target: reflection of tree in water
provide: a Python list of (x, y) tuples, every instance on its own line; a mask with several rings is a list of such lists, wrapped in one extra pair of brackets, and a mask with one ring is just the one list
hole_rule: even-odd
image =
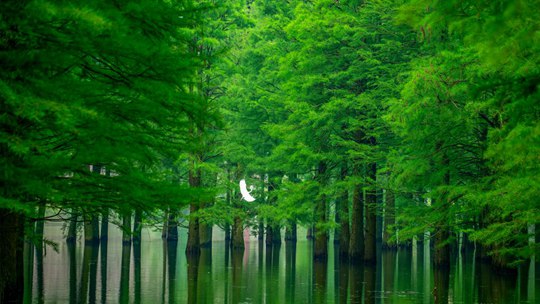
[(278, 292), (279, 270), (279, 253), (281, 248), (280, 244), (276, 243), (267, 243), (266, 246), (265, 259), (266, 267), (266, 279), (265, 277), (266, 288), (265, 292), (266, 298), (266, 303), (277, 303), (279, 300), (277, 296)]
[(350, 263), (349, 266), (349, 273), (350, 293), (350, 297), (351, 303), (362, 303), (362, 293), (364, 277), (364, 268), (362, 263)]
[(168, 303), (175, 303), (175, 295), (176, 275), (177, 253), (178, 242), (175, 239), (170, 241), (165, 241), (166, 245), (167, 253), (167, 263), (168, 285)]
[[(106, 304), (107, 300), (107, 262), (108, 240), (108, 232), (105, 234), (102, 233), (102, 237), (100, 240), (100, 261), (101, 283), (101, 302)], [(108, 226), (106, 225), (102, 225), (102, 230), (100, 231), (105, 231), (103, 228)]]
[(518, 280), (517, 271), (502, 271), (499, 269), (495, 269), (490, 265), (484, 262), (479, 262), (477, 265), (478, 302), (483, 303), (512, 303), (516, 300), (515, 296), (516, 296), (515, 290), (517, 281)]
[(326, 259), (315, 259), (313, 262), (313, 272), (314, 282), (313, 287), (314, 295), (313, 297), (314, 303), (326, 303), (327, 301), (326, 297), (327, 279), (327, 273), (328, 263)]
[(141, 244), (140, 240), (134, 240), (133, 244), (134, 266), (134, 285), (135, 291), (134, 296), (135, 300), (135, 304), (137, 304), (141, 303)]
[(214, 294), (212, 284), (212, 251), (211, 247), (206, 246), (201, 248), (200, 252), (199, 265), (198, 263), (197, 294), (198, 302), (203, 303), (212, 303), (214, 298)]
[(448, 303), (448, 297), (449, 281), (450, 269), (449, 265), (441, 265), (433, 267), (434, 283), (434, 288), (432, 292), (434, 301), (435, 304), (441, 303)]
[(121, 265), (120, 287), (119, 292), (119, 303), (129, 303), (129, 287), (130, 271), (131, 249), (131, 243), (123, 242), (122, 250)]
[(241, 289), (242, 275), (243, 266), (242, 263), (244, 254), (244, 250), (242, 247), (241, 249), (233, 248), (232, 253), (232, 303), (239, 303), (241, 299), (242, 293), (241, 295), (242, 287)]
[(189, 254), (186, 250), (187, 268), (187, 275), (188, 303), (196, 303), (200, 300), (201, 303), (206, 303), (201, 299), (199, 299), (198, 288), (198, 279), (199, 271), (198, 271), (200, 260), (200, 255), (197, 253)]
[(291, 302), (295, 302), (294, 299), (295, 294), (296, 278), (296, 242), (286, 242), (285, 252), (286, 258), (286, 262), (285, 279), (285, 287), (286, 299)]

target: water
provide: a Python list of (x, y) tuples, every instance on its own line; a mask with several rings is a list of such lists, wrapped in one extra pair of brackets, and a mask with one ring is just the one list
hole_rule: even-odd
[(185, 258), (185, 230), (178, 244), (162, 242), (159, 232), (144, 231), (141, 246), (122, 246), (119, 231), (112, 231), (107, 246), (86, 246), (80, 242), (70, 246), (63, 241), (59, 224), (46, 224), (46, 238), (59, 243), (58, 253), (48, 247), (43, 250), (26, 248), (26, 301), (35, 303), (231, 303), (536, 303), (540, 282), (535, 275), (534, 263), (522, 268), (517, 275), (500, 274), (487, 265), (474, 261), (472, 251), (459, 256), (448, 271), (433, 269), (428, 246), (393, 252), (380, 252), (377, 266), (351, 265), (338, 259), (334, 246), (330, 245), (330, 255), (327, 263), (313, 263), (311, 243), (301, 237), (296, 246), (291, 246), (284, 243), (279, 247), (268, 250), (254, 238), (249, 239), (244, 252), (237, 253), (227, 250), (221, 236), (216, 234), (212, 249), (203, 249), (199, 258)]

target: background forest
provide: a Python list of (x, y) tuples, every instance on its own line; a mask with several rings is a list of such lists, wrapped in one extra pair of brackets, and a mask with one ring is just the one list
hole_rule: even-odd
[[(339, 242), (341, 255), (353, 261), (375, 262), (377, 242), (388, 249), (430, 239), (434, 245), (433, 264), (447, 268), (453, 251), (474, 246), (481, 257), (502, 268), (517, 267), (538, 252), (540, 205), (540, 2), (536, 0), (494, 1), (383, 0), (363, 1), (326, 0), (128, 1), (74, 1), (28, 0), (0, 2), (0, 147), (2, 164), (0, 210), (0, 299), (12, 299), (21, 294), (22, 256), (24, 241), (52, 245), (43, 235), (43, 220), (64, 221), (67, 241), (74, 241), (81, 230), (86, 243), (107, 239), (109, 220), (123, 228), (123, 242), (139, 242), (142, 225), (162, 229), (165, 240), (178, 239), (178, 226), (189, 227), (186, 254), (198, 254), (201, 247), (211, 244), (213, 225), (223, 229), (233, 248), (244, 248), (243, 230), (248, 227), (270, 246), (286, 241), (296, 241), (298, 225), (308, 228), (308, 237), (314, 239), (314, 259), (327, 259), (329, 241)], [(243, 202), (237, 185), (241, 178), (254, 187), (254, 203)]]

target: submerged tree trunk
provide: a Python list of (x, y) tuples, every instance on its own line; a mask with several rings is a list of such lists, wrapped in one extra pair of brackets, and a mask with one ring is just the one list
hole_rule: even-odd
[[(188, 237), (186, 249), (186, 254), (193, 254), (198, 255), (200, 252), (200, 224), (198, 214), (199, 206), (199, 202), (191, 202), (190, 205), (190, 212), (188, 232)], [(201, 174), (200, 169), (194, 172), (194, 168), (190, 168), (189, 173), (189, 185), (193, 188), (197, 188), (201, 186)]]
[[(351, 230), (349, 248), (349, 256), (352, 261), (359, 261), (363, 257), (364, 251), (364, 233), (363, 229), (364, 211), (364, 205), (363, 192), (362, 185), (359, 184), (354, 187), (353, 194), (352, 211)], [(355, 167), (354, 175), (359, 176), (360, 171), (358, 167)]]
[[(336, 212), (339, 216), (339, 252), (341, 256), (347, 256), (349, 253), (350, 229), (349, 212), (349, 191), (345, 190), (338, 199), (336, 203)], [(340, 179), (345, 180), (347, 173), (347, 168), (345, 163), (341, 169)]]
[(393, 227), (395, 224), (395, 196), (393, 190), (389, 189), (386, 189), (385, 198), (385, 208), (384, 221), (383, 244), (383, 248), (390, 249), (397, 249), (397, 242), (390, 239), (395, 235), (395, 228)]
[(292, 222), (286, 227), (285, 240), (285, 241), (290, 242), (296, 242), (297, 240), (297, 224), (296, 222)]
[(242, 219), (238, 216), (237, 215), (234, 219), (233, 229), (232, 244), (232, 248), (235, 249), (244, 249), (245, 245), (244, 246), (243, 231), (243, 226)]
[(166, 240), (169, 241), (177, 241), (178, 239), (178, 225), (175, 211), (169, 210), (168, 215), (167, 223), (166, 228), (167, 226)]
[(134, 221), (133, 230), (133, 234), (132, 238), (134, 243), (140, 243), (141, 239), (142, 227), (142, 220), (143, 214), (142, 216), (142, 211), (139, 207), (135, 211)]
[(123, 215), (122, 220), (122, 242), (125, 244), (131, 244), (131, 236), (132, 238), (131, 231), (131, 212), (128, 212)]
[[(314, 250), (314, 259), (326, 259), (328, 255), (328, 231), (324, 226), (327, 222), (327, 208), (326, 195), (322, 194), (319, 198), (316, 204), (315, 209), (315, 217), (317, 221), (317, 227), (315, 235)], [(327, 166), (325, 162), (321, 161), (318, 166), (318, 178), (321, 188), (325, 186), (326, 180), (326, 176)]]
[(267, 224), (266, 229), (266, 238), (265, 243), (267, 246), (271, 246), (273, 244), (273, 240), (274, 236), (273, 235), (274, 231), (273, 227), (269, 224)]
[(107, 241), (108, 239), (108, 234), (109, 214), (109, 209), (107, 208), (102, 212), (101, 229), (101, 233), (100, 240), (103, 241)]
[(85, 243), (94, 243), (99, 241), (99, 219), (97, 215), (93, 213), (91, 214), (86, 213), (82, 216), (84, 216), (84, 227)]
[(370, 181), (371, 185), (366, 192), (366, 212), (365, 243), (364, 262), (369, 263), (375, 263), (376, 259), (376, 216), (377, 204), (376, 181), (376, 163), (371, 163), (367, 165), (367, 176)]
[[(434, 239), (434, 259), (433, 257), (434, 266), (439, 267), (445, 267), (450, 264), (450, 247), (447, 241), (450, 235), (449, 230), (447, 224), (445, 220), (448, 210), (448, 205), (447, 207), (446, 202), (441, 199), (438, 201), (434, 201), (434, 205), (438, 210), (438, 212), (443, 212), (445, 216), (442, 217), (442, 220), (436, 223)], [(446, 171), (443, 177), (442, 185), (450, 185), (450, 174), (448, 170), (450, 164), (448, 156), (445, 154), (443, 154), (442, 161), (442, 166)], [(437, 142), (438, 150), (442, 149), (442, 144)]]
[(71, 216), (69, 222), (67, 238), (66, 237), (66, 242), (71, 243), (76, 241), (77, 237), (78, 212), (74, 209), (73, 208), (71, 211)]
[(212, 245), (212, 235), (213, 237), (212, 225), (205, 222), (200, 222), (199, 225), (200, 245), (202, 247), (206, 247), (204, 248), (211, 247)]
[(23, 261), (24, 255), (24, 216), (8, 209), (0, 208), (0, 298), (0, 303), (19, 303), (23, 301), (24, 285), (24, 265)]

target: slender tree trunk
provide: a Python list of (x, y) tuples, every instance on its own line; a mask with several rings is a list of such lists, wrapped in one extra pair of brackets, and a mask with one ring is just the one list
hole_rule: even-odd
[(100, 240), (103, 241), (107, 241), (108, 239), (108, 235), (109, 215), (109, 209), (107, 208), (102, 212), (101, 229), (101, 235)]
[[(335, 220), (339, 223), (339, 251), (341, 256), (347, 256), (349, 253), (350, 229), (349, 214), (349, 193), (346, 189), (337, 201), (336, 212), (339, 216), (339, 221)], [(345, 163), (341, 169), (340, 179), (345, 180), (347, 173), (347, 167)]]
[(367, 176), (370, 180), (372, 184), (368, 189), (366, 193), (366, 216), (365, 239), (365, 243), (364, 262), (369, 263), (375, 263), (376, 259), (376, 220), (377, 200), (376, 187), (375, 189), (376, 179), (376, 163), (372, 163), (367, 165)]
[(99, 241), (99, 219), (97, 215), (95, 214), (91, 214), (85, 213), (84, 216), (84, 227), (85, 243), (94, 243), (98, 241)]
[(266, 238), (265, 242), (267, 246), (272, 246), (273, 242), (273, 233), (274, 233), (272, 225), (268, 224), (267, 223), (266, 230)]
[[(314, 253), (314, 259), (327, 259), (328, 255), (328, 233), (327, 229), (323, 228), (327, 221), (327, 208), (326, 195), (322, 194), (319, 198), (315, 208), (315, 214), (317, 222), (317, 230), (315, 234)], [(321, 161), (318, 166), (318, 174), (317, 178), (319, 179), (320, 187), (324, 187), (326, 180), (326, 174), (327, 166), (325, 162)]]
[(133, 236), (132, 238), (134, 243), (140, 243), (141, 239), (142, 229), (142, 210), (138, 207), (135, 211), (134, 221), (133, 230)]
[(225, 230), (224, 228), (225, 236), (225, 240), (226, 242), (230, 242), (231, 240), (231, 225), (229, 224), (225, 224)]
[(272, 239), (272, 243), (276, 245), (280, 245), (281, 243), (281, 233), (280, 228), (277, 224), (273, 229)]
[(383, 244), (383, 248), (390, 249), (397, 249), (397, 241), (391, 241), (392, 236), (396, 235), (390, 231), (395, 231), (395, 227), (393, 227), (395, 224), (395, 196), (393, 190), (389, 189), (386, 189), (385, 198), (385, 214), (384, 223)]
[[(450, 261), (450, 247), (446, 241), (447, 241), (450, 235), (448, 227), (444, 219), (447, 216), (444, 216), (443, 219), (436, 226), (434, 238), (434, 244), (435, 248), (433, 262), (434, 260), (434, 266), (439, 267), (449, 265)], [(443, 185), (449, 185), (450, 183), (449, 165), (450, 165), (448, 156), (445, 154), (443, 155), (442, 166), (446, 172), (443, 178)], [(448, 207), (444, 201), (440, 200), (441, 201), (434, 201), (434, 207), (436, 203), (439, 210), (446, 215)], [(441, 143), (437, 143), (438, 149), (441, 149), (442, 145)]]
[(259, 241), (263, 241), (264, 239), (264, 222), (262, 218), (259, 218), (258, 221), (258, 231), (257, 236), (258, 234), (258, 239)]
[(166, 209), (164, 214), (162, 230), (161, 238), (163, 239), (167, 239), (168, 231), (168, 227), (169, 213), (168, 209)]
[(131, 244), (131, 237), (132, 239), (131, 230), (131, 212), (128, 212), (123, 215), (122, 220), (122, 231), (123, 229), (122, 237), (122, 241), (124, 245), (129, 244)]
[(68, 228), (68, 232), (66, 240), (66, 242), (71, 243), (76, 242), (77, 236), (78, 213), (75, 209), (74, 209), (71, 210), (71, 215)]
[[(188, 233), (188, 237), (186, 249), (186, 254), (193, 254), (197, 255), (200, 254), (200, 224), (198, 214), (199, 206), (199, 202), (192, 202), (190, 205), (190, 213)], [(200, 170), (197, 170), (195, 173), (193, 168), (190, 168), (189, 173), (189, 185), (193, 188), (197, 188), (201, 186), (201, 181)]]
[[(349, 255), (352, 261), (358, 261), (363, 258), (364, 250), (364, 224), (364, 205), (363, 192), (362, 185), (359, 184), (354, 187), (353, 196), (352, 210), (351, 231), (349, 247)], [(355, 167), (354, 175), (359, 176), (360, 171), (358, 167)]]
[(167, 224), (167, 229), (166, 240), (169, 241), (177, 241), (178, 239), (178, 225), (176, 217), (176, 211), (169, 210)]

